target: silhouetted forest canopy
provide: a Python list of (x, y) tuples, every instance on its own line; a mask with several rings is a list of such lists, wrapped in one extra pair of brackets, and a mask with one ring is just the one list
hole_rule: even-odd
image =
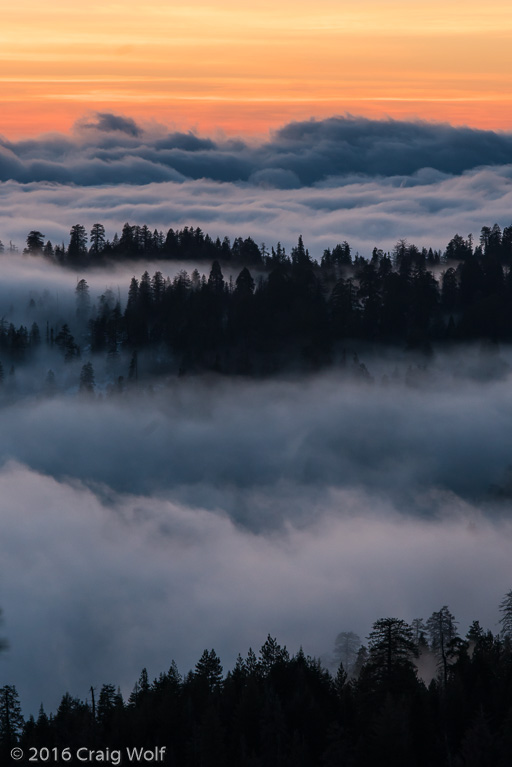
[(205, 649), (194, 668), (182, 677), (175, 662), (152, 681), (144, 668), (126, 701), (113, 682), (88, 691), (85, 701), (65, 693), (55, 714), (47, 715), (42, 704), (38, 716), (24, 719), (15, 685), (0, 687), (0, 747), (6, 758), (13, 747), (22, 746), (27, 766), (29, 756), (39, 754), (50, 759), (66, 747), (72, 755), (84, 746), (95, 751), (132, 748), (166, 749), (165, 764), (186, 767), (340, 767), (372, 767), (376, 764), (416, 767), (473, 766), (508, 767), (512, 750), (512, 590), (501, 601), (501, 630), (495, 636), (474, 620), (465, 636), (460, 636), (456, 619), (445, 605), (425, 620), (417, 618), (410, 623), (398, 618), (381, 618), (374, 623), (365, 645), (354, 632), (344, 631), (337, 635), (332, 656), (332, 674), (320, 660), (307, 656), (301, 648), (294, 656), (269, 635), (257, 655), (251, 648), (226, 674), (214, 649)]
[[(512, 338), (512, 227), (483, 227), (476, 247), (471, 236), (454, 235), (444, 252), (418, 247), (401, 239), (389, 254), (375, 248), (369, 259), (354, 253), (346, 241), (324, 251), (319, 262), (313, 259), (300, 236), (288, 255), (279, 243), (269, 251), (248, 238), (213, 240), (199, 229), (169, 230), (166, 236), (147, 227), (124, 225), (121, 236), (108, 243), (102, 224), (93, 225), (89, 239), (83, 225), (72, 226), (69, 246), (55, 249), (38, 230), (29, 232), (25, 254), (48, 258), (75, 268), (120, 259), (158, 259), (191, 263), (190, 272), (183, 268), (171, 279), (158, 270), (151, 276), (147, 271), (130, 282), (125, 305), (108, 289), (93, 306), (84, 277), (76, 286), (76, 312), (56, 323), (53, 317), (17, 327), (3, 316), (0, 322), (0, 359), (9, 369), (26, 361), (42, 342), (60, 350), (65, 361), (92, 355), (107, 355), (112, 371), (123, 349), (132, 360), (122, 372), (122, 380), (137, 378), (145, 372), (183, 375), (211, 371), (218, 373), (261, 376), (288, 370), (315, 371), (334, 364), (346, 367), (349, 348), (351, 370), (369, 379), (368, 369), (357, 358), (357, 344), (389, 345), (429, 355), (434, 345), (473, 341), (509, 342)], [(81, 388), (94, 391), (94, 370), (87, 368), (80, 381)], [(210, 270), (202, 275), (197, 265), (213, 257)], [(41, 306), (28, 308), (44, 319), (44, 299)], [(144, 367), (137, 361), (140, 352), (146, 353)]]

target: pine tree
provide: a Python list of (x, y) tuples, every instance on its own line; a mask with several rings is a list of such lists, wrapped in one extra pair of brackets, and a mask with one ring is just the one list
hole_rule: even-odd
[(77, 283), (75, 290), (76, 308), (76, 314), (78, 319), (83, 322), (87, 321), (90, 309), (90, 300), (89, 287), (87, 281), (84, 279), (80, 279)]
[(44, 245), (44, 234), (36, 230), (29, 231), (26, 241), (26, 247), (24, 250), (24, 254), (35, 255), (39, 255), (43, 251)]
[(98, 258), (104, 249), (105, 245), (105, 229), (103, 225), (99, 223), (97, 223), (92, 226), (90, 234), (90, 247), (89, 252), (91, 256), (96, 259)]
[(194, 677), (196, 679), (205, 681), (210, 691), (216, 690), (220, 688), (222, 682), (223, 670), (220, 660), (213, 649), (209, 651), (205, 649), (195, 668)]
[(276, 639), (269, 634), (265, 642), (260, 650), (260, 667), (264, 676), (268, 675), (274, 666), (280, 664), (286, 664), (289, 660), (289, 654), (286, 646), (282, 647), (278, 644)]
[(87, 257), (87, 234), (84, 226), (80, 224), (75, 224), (70, 231), (70, 240), (67, 253), (69, 262), (73, 264), (83, 263)]
[(434, 612), (426, 622), (426, 627), (429, 634), (431, 649), (438, 658), (438, 662), (442, 669), (444, 683), (446, 686), (448, 675), (448, 667), (451, 654), (452, 645), (458, 634), (456, 627), (456, 620), (445, 604), (438, 612)]
[(334, 657), (337, 665), (342, 664), (346, 672), (350, 674), (354, 665), (361, 642), (360, 637), (355, 633), (351, 631), (347, 632), (342, 632), (338, 634), (335, 640), (334, 653)]
[(60, 349), (64, 355), (65, 361), (69, 361), (80, 356), (80, 351), (71, 333), (68, 325), (64, 324), (59, 332), (55, 337), (55, 343)]
[(414, 641), (412, 628), (403, 620), (395, 618), (383, 618), (375, 622), (368, 638), (369, 656), (365, 669), (366, 677), (378, 683), (383, 683), (387, 689), (395, 688), (400, 689), (408, 685), (408, 681), (415, 678), (416, 671), (413, 660), (417, 655), (417, 651)]
[(91, 362), (89, 361), (83, 365), (80, 376), (80, 381), (79, 390), (90, 394), (94, 393), (95, 383), (94, 370)]
[(512, 589), (505, 596), (500, 604), (500, 611), (502, 615), (500, 621), (502, 628), (502, 635), (512, 640)]
[(22, 730), (24, 722), (18, 695), (16, 689), (13, 685), (5, 685), (0, 690), (0, 743), (8, 749), (17, 742)]

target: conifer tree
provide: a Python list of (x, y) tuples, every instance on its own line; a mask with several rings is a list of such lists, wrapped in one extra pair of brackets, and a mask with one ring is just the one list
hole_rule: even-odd
[(14, 685), (4, 685), (0, 690), (0, 743), (8, 749), (13, 745), (17, 743), (23, 727), (24, 721), (21, 710), (18, 694)]
[(500, 604), (500, 608), (501, 616), (500, 621), (502, 628), (502, 635), (512, 640), (512, 590), (509, 590)]
[(89, 361), (83, 365), (81, 370), (80, 379), (79, 390), (90, 394), (94, 394), (95, 383), (94, 370), (91, 362)]

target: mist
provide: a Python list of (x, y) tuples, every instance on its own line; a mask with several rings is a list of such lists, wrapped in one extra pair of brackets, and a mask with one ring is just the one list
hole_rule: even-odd
[(0, 238), (7, 248), (11, 240), (22, 251), (30, 229), (40, 230), (53, 244), (68, 243), (71, 225), (82, 223), (89, 232), (95, 222), (103, 222), (110, 240), (128, 222), (166, 231), (171, 227), (198, 226), (214, 238), (250, 236), (259, 244), (275, 245), (278, 239), (289, 251), (301, 233), (313, 257), (319, 260), (324, 249), (344, 240), (363, 255), (369, 256), (375, 246), (390, 252), (398, 239), (405, 238), (419, 246), (443, 249), (456, 232), (477, 235), (483, 225), (491, 225), (496, 221), (503, 227), (510, 224), (512, 170), (510, 165), (474, 169), (453, 177), (427, 168), (410, 176), (399, 175), (385, 178), (368, 178), (352, 175), (342, 178), (332, 178), (310, 188), (278, 189), (259, 185), (204, 180), (154, 183), (138, 186), (125, 183), (94, 187), (41, 183), (0, 182)]
[(0, 412), (0, 493), (2, 513), (0, 599), (5, 619), (2, 629), (12, 648), (0, 656), (0, 684), (17, 684), (26, 714), (37, 711), (41, 701), (53, 711), (65, 690), (85, 699), (89, 687), (112, 681), (128, 695), (143, 666), (154, 677), (175, 659), (183, 673), (194, 666), (205, 647), (214, 647), (227, 670), (250, 645), (258, 649), (269, 632), (295, 652), (301, 644), (310, 655), (329, 655), (337, 632), (351, 629), (365, 638), (376, 618), (391, 615), (411, 621), (449, 604), (464, 632), (474, 618), (496, 632), (500, 599), (509, 588), (512, 527), (509, 518), (512, 401), (507, 348), (501, 351), (501, 374), (476, 347), (438, 356), (410, 382), (411, 360), (390, 353), (366, 358), (370, 372), (395, 372), (391, 383), (362, 384), (341, 371), (307, 377), (249, 381), (211, 377), (154, 381), (119, 396), (81, 397), (71, 388), (51, 397), (27, 395), (3, 403)]

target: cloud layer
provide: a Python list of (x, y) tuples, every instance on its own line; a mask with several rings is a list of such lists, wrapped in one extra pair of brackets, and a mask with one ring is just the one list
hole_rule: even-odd
[[(183, 672), (194, 665), (204, 648), (214, 646), (228, 668), (239, 651), (262, 644), (269, 631), (295, 651), (301, 643), (309, 654), (330, 653), (337, 632), (350, 629), (366, 637), (373, 621), (388, 614), (403, 618), (426, 617), (447, 602), (465, 630), (474, 618), (496, 631), (499, 601), (510, 587), (510, 558), (512, 554), (508, 469), (512, 456), (510, 379), (476, 381), (487, 368), (478, 351), (466, 350), (460, 358), (439, 359), (417, 388), (398, 384), (359, 387), (337, 374), (298, 381), (287, 380), (262, 383), (178, 380), (163, 388), (140, 392), (136, 397), (86, 402), (68, 393), (49, 400), (27, 397), (0, 410), (0, 490), (2, 521), (0, 544), (0, 599), (11, 650), (0, 657), (0, 683), (16, 683), (28, 711), (36, 711), (41, 700), (52, 710), (65, 690), (84, 698), (91, 684), (118, 683), (129, 692), (143, 665), (155, 676), (175, 658)], [(388, 371), (397, 360), (367, 360), (373, 373)], [(410, 362), (398, 360), (402, 374)]]
[(338, 490), (315, 522), (297, 527), (291, 519), (285, 531), (272, 535), (256, 535), (233, 524), (228, 515), (157, 498), (111, 495), (107, 503), (77, 482), (59, 482), (11, 462), (0, 472), (0, 489), (4, 504), (0, 553), (3, 568), (0, 595), (6, 614), (5, 626), (12, 648), (0, 658), (0, 682), (17, 684), (26, 710), (36, 712), (41, 701), (53, 711), (65, 689), (84, 699), (90, 687), (113, 681), (128, 694), (144, 665), (152, 677), (167, 669), (174, 657), (183, 673), (194, 666), (205, 647), (215, 647), (227, 669), (249, 646), (260, 647), (269, 632), (295, 652), (301, 644), (308, 653), (319, 655), (331, 651), (339, 630), (354, 630), (365, 637), (375, 619), (389, 615), (406, 618), (427, 616), (448, 602), (465, 632), (471, 620), (479, 618), (484, 626), (497, 631), (497, 605), (508, 587), (512, 539), (511, 521), (490, 521), (475, 508), (450, 495), (439, 497), (444, 512), (436, 521), (403, 516), (386, 501), (363, 491)]
[(108, 113), (98, 113), (93, 117), (79, 121), (72, 137), (55, 134), (14, 142), (3, 140), (0, 144), (0, 181), (14, 180), (25, 183), (42, 181), (86, 185), (127, 183), (134, 184), (202, 178), (222, 182), (248, 182), (286, 188), (313, 185), (331, 177), (358, 174), (374, 176), (410, 175), (424, 168), (432, 168), (443, 173), (458, 174), (481, 165), (502, 165), (512, 162), (512, 135), (443, 124), (370, 119), (350, 116), (290, 123), (274, 133), (270, 140), (258, 145), (252, 145), (240, 140), (201, 138), (192, 133), (168, 132), (162, 127), (151, 126), (145, 129), (130, 118)]
[(324, 248), (331, 247), (345, 239), (362, 254), (368, 256), (375, 246), (391, 250), (399, 238), (406, 238), (417, 245), (443, 249), (456, 232), (466, 235), (471, 232), (477, 237), (482, 226), (498, 222), (502, 227), (511, 225), (512, 195), (512, 165), (493, 168), (488, 167), (451, 177), (432, 171), (422, 171), (410, 177), (400, 176), (384, 179), (351, 178), (332, 180), (324, 185), (297, 189), (267, 189), (253, 185), (204, 181), (152, 183), (142, 186), (124, 185), (92, 187), (42, 183), (20, 184), (16, 182), (0, 183), (0, 238), (7, 247), (10, 239), (22, 250), (29, 229), (38, 229), (55, 244), (68, 243), (70, 227), (76, 223), (83, 223), (88, 230), (98, 221), (105, 225), (109, 237), (121, 232), (124, 223), (143, 224), (166, 231), (169, 227), (198, 226), (213, 237), (251, 236), (258, 244), (264, 242), (269, 246), (280, 240), (288, 249), (295, 245), (300, 232), (314, 257), (320, 259)]

